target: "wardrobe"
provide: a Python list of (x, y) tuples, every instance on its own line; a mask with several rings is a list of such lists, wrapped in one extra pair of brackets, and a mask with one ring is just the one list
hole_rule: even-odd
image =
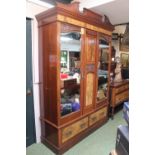
[(108, 120), (109, 100), (110, 69), (111, 61), (111, 36), (114, 28), (106, 15), (102, 17), (102, 16), (85, 8), (81, 13), (79, 10), (79, 3), (75, 2), (67, 5), (58, 2), (55, 7), (39, 14), (35, 16), (38, 22), (39, 38), (39, 66), (40, 88), (40, 105), (41, 135), (41, 139), (44, 144), (58, 154), (61, 154), (88, 135), (101, 126)]

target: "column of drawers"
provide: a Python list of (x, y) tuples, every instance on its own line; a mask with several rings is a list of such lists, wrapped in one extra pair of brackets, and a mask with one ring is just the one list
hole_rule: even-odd
[(114, 114), (114, 108), (125, 101), (126, 100), (128, 100), (129, 96), (129, 81), (124, 81), (120, 83), (113, 83), (111, 86), (111, 93), (110, 102), (112, 109), (112, 118)]

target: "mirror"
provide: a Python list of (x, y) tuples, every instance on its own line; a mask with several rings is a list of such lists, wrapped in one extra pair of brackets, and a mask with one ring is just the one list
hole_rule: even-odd
[(65, 116), (66, 115), (80, 110), (80, 69), (81, 49), (81, 37), (80, 28), (65, 24), (62, 24), (61, 30), (60, 41), (61, 46), (60, 65), (60, 70), (61, 96), (61, 108), (60, 106), (61, 112), (61, 116)]
[(107, 97), (107, 91), (108, 77), (108, 73), (109, 57), (109, 44), (106, 40), (105, 38), (101, 37), (99, 40), (99, 49), (98, 53), (99, 51), (98, 66), (98, 82), (97, 97), (97, 102), (99, 102), (105, 100)]

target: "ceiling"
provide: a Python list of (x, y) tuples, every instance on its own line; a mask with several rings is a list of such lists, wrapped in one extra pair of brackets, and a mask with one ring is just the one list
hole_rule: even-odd
[(57, 1), (64, 3), (69, 3), (75, 1), (79, 1), (80, 3), (80, 10), (84, 9), (82, 8), (87, 8), (99, 14), (104, 15), (104, 14), (108, 16), (110, 20), (113, 25), (117, 25), (127, 23), (129, 23), (129, 0), (40, 0), (46, 2), (50, 4), (54, 4)]
[(108, 16), (110, 20), (113, 25), (121, 24), (125, 23), (129, 23), (129, 0), (117, 0), (104, 4), (102, 4), (98, 6), (90, 8), (92, 9), (90, 10), (94, 10), (93, 11), (102, 15), (104, 15), (104, 14)]
[(70, 2), (74, 0), (41, 0), (42, 1), (46, 2), (50, 4), (53, 4), (57, 1), (57, 2), (66, 3), (64, 4), (72, 3)]

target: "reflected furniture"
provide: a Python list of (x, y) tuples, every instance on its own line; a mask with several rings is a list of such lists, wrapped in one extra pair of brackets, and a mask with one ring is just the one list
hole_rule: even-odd
[(103, 17), (85, 8), (82, 13), (79, 10), (79, 3), (68, 4), (68, 5), (57, 3), (55, 7), (37, 15), (36, 16), (38, 22), (39, 36), (39, 53), (40, 101), (41, 102), (40, 106), (41, 134), (41, 141), (55, 152), (61, 154), (106, 122), (108, 118), (109, 96), (110, 71), (111, 55), (111, 36), (114, 28), (111, 24), (106, 16)]

